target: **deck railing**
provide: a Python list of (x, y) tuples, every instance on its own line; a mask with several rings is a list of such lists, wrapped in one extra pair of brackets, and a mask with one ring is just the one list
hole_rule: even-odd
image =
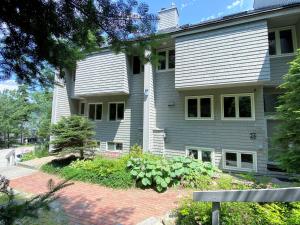
[(212, 225), (220, 225), (220, 213), (221, 207), (220, 203), (223, 202), (265, 202), (263, 203), (272, 202), (293, 202), (300, 201), (300, 187), (298, 188), (287, 188), (267, 189), (245, 190), (211, 191), (198, 191), (193, 193), (193, 200), (201, 202), (212, 202)]

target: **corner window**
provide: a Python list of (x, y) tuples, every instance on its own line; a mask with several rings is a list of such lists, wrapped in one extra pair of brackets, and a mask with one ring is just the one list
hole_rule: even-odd
[(79, 115), (80, 115), (84, 116), (85, 114), (85, 103), (80, 103)]
[(90, 103), (89, 106), (88, 118), (91, 120), (102, 120), (102, 103)]
[(257, 171), (257, 156), (256, 152), (245, 151), (227, 150), (223, 150), (223, 168), (232, 170), (247, 171)]
[(213, 163), (214, 159), (213, 158), (214, 149), (209, 148), (193, 147), (187, 147), (186, 150), (186, 156), (203, 161), (204, 162), (208, 162)]
[(159, 56), (157, 70), (160, 71), (166, 70), (170, 70), (175, 68), (175, 50), (173, 49), (169, 50), (159, 51), (158, 54), (158, 58)]
[(186, 103), (185, 110), (185, 118), (188, 120), (209, 120), (213, 119), (213, 96), (188, 96), (189, 97), (186, 97), (185, 105)]
[(295, 53), (297, 48), (296, 45), (296, 34), (295, 29), (294, 27), (290, 27), (288, 28), (283, 28), (271, 30), (268, 35), (269, 43), (269, 55), (273, 56), (278, 55), (294, 54)]
[(225, 120), (254, 120), (255, 118), (254, 103), (254, 95), (255, 94), (251, 93), (249, 94), (245, 94), (225, 95), (221, 95), (222, 113), (222, 119)]
[(144, 72), (144, 67), (141, 62), (139, 56), (133, 56), (132, 61), (133, 64), (132, 65), (133, 74), (141, 74), (139, 73)]
[(117, 142), (107, 142), (107, 150), (112, 151), (122, 151), (123, 149), (123, 143)]
[(119, 121), (124, 119), (125, 104), (123, 102), (121, 103), (109, 103), (109, 120), (112, 121)]

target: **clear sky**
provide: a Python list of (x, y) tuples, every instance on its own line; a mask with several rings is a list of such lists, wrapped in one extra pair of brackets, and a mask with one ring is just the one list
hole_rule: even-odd
[(162, 8), (166, 8), (171, 6), (172, 2), (177, 6), (180, 16), (180, 25), (189, 23), (191, 24), (198, 23), (205, 20), (212, 19), (239, 12), (248, 10), (253, 8), (253, 0), (142, 0), (148, 4), (152, 13), (156, 13)]

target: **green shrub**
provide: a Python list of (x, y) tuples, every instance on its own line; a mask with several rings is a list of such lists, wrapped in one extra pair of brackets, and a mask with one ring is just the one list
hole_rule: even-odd
[(49, 152), (47, 146), (45, 145), (40, 145), (36, 147), (35, 147), (34, 151), (26, 153), (22, 156), (21, 161), (26, 161), (31, 160), (36, 158), (40, 158), (49, 156)]
[(183, 178), (192, 176), (196, 174), (210, 176), (216, 171), (214, 167), (209, 163), (204, 163), (198, 160), (193, 159), (185, 157), (176, 157), (172, 159), (168, 160), (163, 158), (148, 158), (132, 158), (128, 161), (127, 166), (131, 174), (136, 181), (137, 186), (145, 188), (151, 187), (155, 189), (160, 192), (165, 191), (169, 186), (181, 184), (179, 183), (185, 179)]
[[(221, 224), (226, 225), (296, 225), (300, 225), (300, 203), (272, 203), (268, 204), (248, 203), (241, 203), (232, 202), (228, 203), (221, 203), (221, 214), (220, 216)], [(194, 202), (186, 199), (182, 202), (177, 210), (177, 224), (180, 225), (211, 225), (211, 203), (198, 202)]]
[(133, 156), (137, 157), (142, 155), (143, 154), (143, 150), (142, 147), (137, 144), (133, 145), (130, 149), (130, 155)]

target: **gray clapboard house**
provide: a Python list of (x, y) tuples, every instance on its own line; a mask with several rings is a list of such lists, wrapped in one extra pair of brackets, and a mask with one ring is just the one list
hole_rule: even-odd
[(268, 173), (267, 166), (273, 161), (270, 140), (279, 122), (273, 117), (279, 91), (276, 87), (282, 83), (283, 76), (288, 70), (288, 64), (295, 56), (296, 50), (300, 44), (300, 0), (255, 0), (253, 10), (192, 25), (179, 26), (179, 15), (175, 6), (159, 11), (158, 32), (170, 33), (170, 38), (162, 42), (160, 47), (156, 50), (161, 57), (158, 65), (147, 64), (141, 65), (138, 57), (128, 56), (122, 53), (118, 54), (106, 50), (90, 55), (85, 59), (77, 63), (76, 74), (67, 74), (65, 82), (55, 86), (53, 103), (52, 122), (57, 122), (61, 117), (73, 114), (85, 115), (95, 123), (96, 138), (99, 142), (99, 151), (118, 152), (126, 152), (136, 143), (143, 146), (143, 150), (168, 156), (179, 155), (191, 155), (203, 161), (210, 161), (223, 170), (244, 171), (252, 171), (260, 173)]

